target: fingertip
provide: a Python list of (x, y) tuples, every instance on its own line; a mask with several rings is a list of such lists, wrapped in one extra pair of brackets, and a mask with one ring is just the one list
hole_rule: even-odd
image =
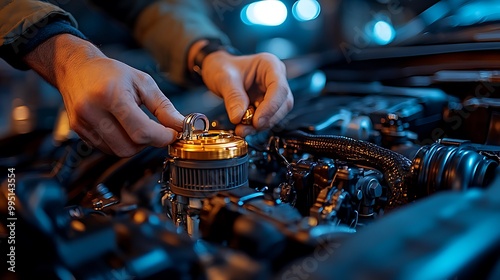
[(149, 138), (147, 142), (143, 142), (142, 144), (156, 147), (160, 148), (165, 147), (172, 143), (177, 139), (178, 135), (178, 131), (174, 128), (166, 127), (152, 120), (147, 126), (146, 131), (150, 131), (148, 132)]
[(228, 112), (229, 118), (231, 122), (231, 123), (236, 124), (240, 123), (243, 117), (246, 110), (241, 104), (237, 104), (233, 106), (228, 110)]
[(254, 134), (257, 132), (252, 126), (248, 125), (243, 125), (239, 124), (241, 125), (237, 125), (235, 129), (235, 134), (242, 137), (246, 137), (246, 136)]
[(172, 129), (173, 133), (173, 138), (169, 144), (171, 144), (179, 139), (179, 137), (181, 133), (178, 131)]
[(174, 142), (178, 139), (179, 132), (174, 129), (170, 128), (165, 128), (164, 134), (163, 137), (164, 140), (159, 147), (166, 147)]

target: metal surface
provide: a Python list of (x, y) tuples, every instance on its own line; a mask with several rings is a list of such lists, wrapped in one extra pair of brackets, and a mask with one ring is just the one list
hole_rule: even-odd
[(218, 192), (232, 189), (248, 185), (248, 156), (231, 159), (220, 160), (200, 161), (177, 159), (170, 159), (168, 168), (165, 172), (166, 178), (169, 178), (169, 186), (171, 191), (178, 195), (189, 197), (203, 198)]
[[(183, 125), (183, 131), (179, 140), (169, 146), (168, 151), (170, 157), (189, 160), (210, 160), (229, 159), (243, 156), (247, 154), (248, 150), (248, 146), (245, 140), (238, 136), (233, 135), (231, 131), (219, 130), (208, 130), (209, 126), (208, 118), (204, 115), (199, 113), (190, 113), (185, 119)], [(195, 126), (198, 120), (203, 121), (204, 127), (202, 130), (197, 130)]]
[(250, 105), (247, 110), (246, 110), (244, 115), (241, 121), (241, 124), (247, 125), (251, 125), (252, 123), (253, 118), (255, 113), (255, 107), (251, 105)]
[[(248, 185), (248, 144), (243, 138), (233, 135), (231, 131), (217, 130), (208, 131), (209, 121), (205, 115), (198, 113), (191, 113), (185, 118), (183, 126), (184, 130), (179, 140), (169, 146), (168, 155), (163, 173), (163, 178), (166, 188), (163, 204), (168, 216), (172, 218), (177, 226), (184, 228), (191, 237), (198, 238), (199, 215), (204, 199), (220, 192), (239, 188)], [(203, 124), (203, 129), (197, 129), (197, 124), (201, 120)]]
[(168, 151), (169, 155), (172, 157), (191, 160), (207, 160), (228, 159), (243, 156), (247, 154), (248, 148), (247, 144), (244, 139), (238, 136), (234, 136), (231, 132), (222, 130), (210, 130), (210, 131), (197, 134), (193, 137), (197, 139), (189, 140), (181, 139), (169, 146)]
[(196, 139), (197, 135), (200, 134), (200, 131), (196, 129), (196, 124), (198, 120), (199, 120), (203, 121), (204, 127), (202, 131), (201, 129), (201, 133), (206, 133), (208, 132), (209, 124), (208, 118), (204, 115), (199, 113), (192, 113), (185, 117), (183, 124), (183, 131), (181, 135), (180, 134), (181, 139), (188, 140), (192, 140)]

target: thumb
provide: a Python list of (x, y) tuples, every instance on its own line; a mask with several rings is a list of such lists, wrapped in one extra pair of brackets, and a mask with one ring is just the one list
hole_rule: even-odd
[(203, 62), (202, 73), (203, 80), (208, 89), (223, 98), (228, 115), (231, 123), (236, 124), (240, 123), (243, 116), (250, 102), (244, 86), (244, 82), (242, 70), (241, 58), (235, 57), (224, 51), (219, 51), (208, 54)]
[(226, 82), (222, 88), (221, 86), (219, 94), (224, 100), (225, 107), (229, 117), (231, 123), (236, 124), (240, 123), (249, 105), (249, 98), (240, 80), (234, 80), (234, 79)]

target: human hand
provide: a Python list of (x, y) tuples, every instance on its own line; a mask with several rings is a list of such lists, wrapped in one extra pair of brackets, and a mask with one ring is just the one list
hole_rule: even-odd
[[(62, 95), (69, 118), (71, 127), (85, 141), (105, 152), (115, 154), (122, 157), (132, 156), (147, 146), (164, 147), (176, 139), (177, 134), (182, 128), (183, 117), (159, 89), (154, 81), (150, 76), (127, 65), (107, 57), (89, 42), (70, 35), (57, 35), (38, 47), (24, 59), (28, 64), (58, 88)], [(160, 124), (150, 119), (139, 106), (143, 104), (156, 116)], [(47, 66), (47, 57), (49, 62)]]
[[(237, 125), (235, 131), (236, 135), (245, 136), (259, 130), (269, 128), (276, 124), (285, 117), (288, 112), (292, 109), (294, 100), (286, 79), (286, 70), (284, 65), (276, 56), (266, 53), (244, 56), (234, 56), (222, 50), (207, 55), (203, 62), (202, 73), (203, 80), (208, 89), (223, 98), (231, 122)], [(251, 103), (257, 105), (251, 125), (240, 124), (246, 110)]]

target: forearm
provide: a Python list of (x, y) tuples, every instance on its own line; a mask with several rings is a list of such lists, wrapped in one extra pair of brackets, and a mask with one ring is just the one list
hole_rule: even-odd
[(50, 38), (41, 44), (23, 58), (24, 62), (31, 68), (41, 75), (45, 79), (59, 89), (64, 86), (63, 82), (68, 75), (73, 71), (77, 70), (79, 66), (87, 62), (91, 59), (99, 57), (104, 57), (103, 53), (94, 45), (87, 41), (69, 34), (61, 34)]

